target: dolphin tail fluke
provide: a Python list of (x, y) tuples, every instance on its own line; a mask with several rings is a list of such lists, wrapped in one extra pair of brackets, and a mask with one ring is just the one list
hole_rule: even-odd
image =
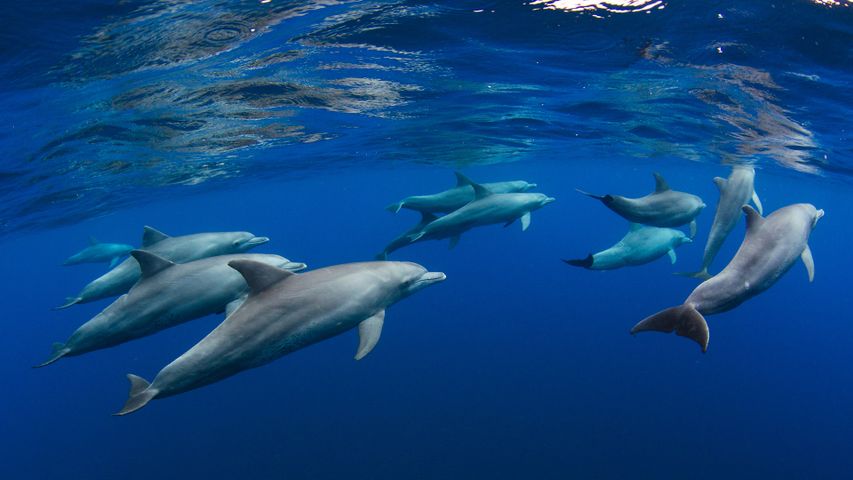
[(387, 206), (385, 209), (390, 212), (395, 214), (399, 212), (399, 211), (403, 206), (404, 202), (401, 201)]
[(70, 348), (68, 348), (62, 343), (53, 343), (52, 350), (52, 354), (50, 358), (46, 361), (32, 368), (39, 368), (44, 367), (51, 364), (55, 362), (70, 352)]
[(121, 411), (113, 414), (117, 416), (122, 416), (136, 411), (143, 407), (154, 398), (157, 396), (158, 390), (150, 388), (150, 384), (144, 379), (138, 376), (128, 373), (127, 377), (131, 384), (131, 386), (128, 399)]
[(594, 262), (593, 254), (589, 254), (586, 258), (582, 259), (578, 259), (568, 260), (564, 259), (563, 261), (568, 264), (574, 266), (590, 269)]
[(707, 267), (699, 271), (695, 272), (675, 272), (675, 275), (683, 276), (688, 277), (699, 279), (703, 281), (710, 279), (713, 276), (708, 273)]
[(81, 302), (83, 298), (79, 297), (68, 297), (65, 304), (52, 308), (55, 310), (59, 310), (68, 308), (72, 306)]
[(677, 335), (689, 338), (699, 344), (703, 353), (707, 351), (709, 340), (709, 331), (708, 326), (704, 318), (692, 305), (684, 304), (661, 311), (637, 323), (631, 330), (631, 334), (647, 331), (656, 331), (670, 333), (674, 331)]

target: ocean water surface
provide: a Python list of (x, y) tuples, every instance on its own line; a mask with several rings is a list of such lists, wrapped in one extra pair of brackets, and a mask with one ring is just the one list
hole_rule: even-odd
[[(853, 364), (850, 290), (853, 150), (850, 119), (853, 115), (853, 5), (843, 0), (789, 0), (774, 2), (622, 0), (450, 1), (98, 1), (6, 4), (0, 45), (0, 257), (5, 318), (0, 344), (0, 478), (81, 478), (496, 479), (848, 478), (853, 467)], [(127, 372), (149, 379), (215, 328), (224, 316), (208, 316), (142, 339), (32, 369), (50, 356), (50, 347), (105, 308), (112, 298), (52, 311), (107, 269), (106, 263), (62, 267), (63, 260), (85, 247), (89, 238), (139, 246), (145, 224), (171, 235), (243, 230), (272, 239), (252, 252), (276, 253), (316, 268), (374, 258), (389, 241), (419, 222), (416, 211), (387, 212), (384, 207), (408, 195), (434, 193), (455, 186), (455, 170), (478, 182), (525, 179), (557, 201), (533, 212), (530, 227), (492, 225), (466, 232), (452, 250), (446, 240), (416, 243), (388, 256), (446, 273), (448, 279), (389, 307), (381, 340), (371, 354), (356, 363), (357, 333), (349, 332), (212, 385), (156, 402), (129, 416), (115, 417), (128, 396)], [(765, 215), (793, 203), (810, 203), (826, 212), (808, 240), (816, 264), (813, 284), (799, 260), (772, 288), (731, 311), (710, 317), (709, 352), (676, 335), (628, 333), (635, 322), (684, 300), (698, 282), (672, 273), (698, 268), (719, 195), (712, 179), (740, 164), (753, 165)], [(628, 222), (575, 190), (641, 196), (654, 191), (653, 172), (661, 172), (672, 188), (698, 195), (705, 201), (695, 242), (678, 247), (675, 266), (665, 257), (645, 265), (598, 273), (561, 262), (614, 245), (627, 232)], [(745, 236), (742, 218), (711, 266), (714, 274), (726, 266)]]

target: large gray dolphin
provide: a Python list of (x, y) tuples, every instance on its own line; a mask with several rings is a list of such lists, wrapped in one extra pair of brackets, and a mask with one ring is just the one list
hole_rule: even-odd
[[(269, 241), (268, 237), (258, 237), (248, 232), (223, 232), (192, 234), (183, 236), (171, 237), (147, 225), (144, 229), (141, 249), (154, 253), (176, 263), (183, 263), (212, 256), (244, 252)], [(137, 261), (133, 258), (128, 258), (110, 271), (86, 285), (76, 297), (69, 298), (67, 303), (57, 308), (62, 309), (80, 303), (85, 303), (108, 297), (120, 295), (127, 292), (138, 280), (141, 272)]]
[(385, 309), (422, 288), (445, 279), (444, 273), (429, 272), (419, 265), (406, 262), (369, 262), (338, 265), (298, 274), (262, 263), (236, 259), (229, 264), (244, 276), (250, 291), (247, 300), (207, 336), (185, 353), (161, 370), (151, 384), (134, 375), (128, 375), (131, 385), (129, 397), (123, 408), (117, 415), (124, 415), (140, 409), (153, 399), (171, 396), (216, 382), (247, 369), (258, 367), (302, 348), (340, 334), (358, 326), (360, 340), (355, 359), (360, 359), (370, 352), (379, 340), (385, 316)]
[(824, 213), (810, 204), (794, 204), (778, 210), (764, 218), (750, 206), (742, 206), (747, 218), (747, 231), (743, 242), (732, 260), (720, 273), (700, 284), (681, 305), (664, 310), (641, 321), (632, 328), (631, 333), (646, 331), (674, 332), (698, 342), (703, 352), (707, 350), (709, 339), (709, 330), (703, 315), (715, 314), (731, 310), (750, 298), (768, 289), (801, 257), (806, 267), (810, 283), (814, 277), (814, 263), (808, 244), (809, 235)]
[(472, 182), (475, 193), (475, 199), (457, 210), (444, 216), (438, 218), (424, 226), (420, 230), (409, 235), (412, 244), (417, 240), (451, 238), (451, 248), (458, 243), (460, 235), (474, 227), (503, 223), (507, 226), (517, 219), (521, 219), (522, 230), (526, 230), (531, 223), (531, 212), (556, 200), (541, 193), (493, 193), (483, 186)]
[(630, 222), (659, 227), (677, 227), (690, 223), (690, 238), (695, 237), (697, 227), (695, 219), (706, 205), (700, 197), (688, 193), (671, 190), (664, 178), (658, 173), (654, 173), (656, 187), (654, 193), (638, 198), (630, 198), (622, 196), (609, 194), (601, 196), (578, 190), (582, 194), (601, 200), (603, 204)]
[(642, 265), (668, 254), (672, 264), (676, 261), (675, 248), (685, 243), (693, 242), (680, 230), (665, 228), (644, 226), (635, 223), (630, 226), (628, 233), (615, 245), (605, 250), (595, 254), (590, 254), (586, 259), (570, 260), (563, 260), (568, 264), (594, 270), (607, 270), (630, 266)]
[[(396, 213), (402, 208), (415, 210), (427, 213), (446, 213), (454, 211), (472, 201), (475, 197), (471, 180), (459, 172), (455, 172), (457, 183), (456, 187), (442, 192), (430, 195), (412, 196), (406, 198), (387, 207), (389, 211)], [(506, 193), (525, 192), (536, 187), (536, 184), (520, 180), (482, 184), (486, 188), (495, 193)]]
[(232, 260), (251, 260), (293, 271), (304, 269), (306, 264), (293, 262), (278, 255), (264, 254), (237, 254), (216, 256), (197, 260), (182, 264), (177, 264), (149, 252), (136, 250), (131, 253), (141, 267), (141, 278), (131, 289), (96, 316), (78, 328), (65, 343), (54, 344), (53, 355), (39, 367), (46, 366), (65, 356), (72, 356), (118, 345), (131, 340), (143, 337), (194, 319), (225, 311), (233, 301), (239, 303), (248, 288), (242, 276), (228, 265)]
[(762, 205), (754, 189), (755, 169), (750, 166), (734, 166), (728, 180), (716, 176), (713, 181), (718, 187), (720, 194), (714, 219), (704, 251), (701, 269), (697, 272), (685, 273), (680, 272), (678, 274), (706, 280), (712, 276), (708, 272), (708, 268), (727, 237), (734, 228), (741, 216), (742, 207), (752, 200), (760, 214), (763, 214)]
[(93, 237), (89, 237), (89, 246), (65, 260), (62, 264), (67, 266), (88, 263), (109, 263), (109, 268), (115, 267), (121, 260), (127, 256), (134, 247), (126, 244), (108, 243), (100, 243)]

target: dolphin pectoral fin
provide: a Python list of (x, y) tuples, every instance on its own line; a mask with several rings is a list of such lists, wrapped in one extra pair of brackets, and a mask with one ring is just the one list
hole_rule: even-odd
[(225, 314), (226, 318), (232, 314), (236, 310), (244, 303), (248, 296), (249, 295), (243, 295), (238, 298), (228, 303), (225, 308)]
[(357, 352), (355, 356), (355, 360), (359, 360), (365, 357), (376, 345), (380, 339), (382, 328), (384, 323), (385, 311), (381, 310), (372, 316), (360, 322), (358, 326), (359, 336), (359, 344)]
[(68, 348), (63, 344), (58, 342), (53, 344), (52, 349), (52, 354), (50, 358), (46, 361), (32, 368), (39, 368), (44, 367), (51, 364), (55, 362), (70, 352), (70, 348)]
[(95, 237), (90, 235), (88, 238), (88, 242), (90, 246), (98, 245), (99, 243), (99, 242)]
[(54, 307), (53, 310), (57, 310), (69, 308), (70, 307), (81, 302), (83, 298), (79, 297), (70, 297), (66, 298), (66, 303), (60, 306)]
[(714, 183), (720, 191), (721, 193), (725, 187), (727, 180), (723, 178), (719, 177), (715, 177), (713, 180)]
[(570, 260), (564, 259), (562, 261), (569, 265), (591, 269), (594, 263), (594, 256), (590, 253), (586, 258), (582, 259), (574, 259)]
[(531, 221), (531, 214), (530, 212), (526, 212), (521, 218), (522, 231), (526, 231), (530, 225)]
[(404, 203), (405, 202), (402, 201), (389, 205), (385, 207), (386, 210), (392, 213), (398, 213), (401, 208), (403, 207)]
[(456, 235), (452, 237), (451, 237), (449, 242), (448, 249), (452, 249), (456, 247), (460, 239), (461, 235)]
[(801, 254), (801, 258), (807, 270), (809, 282), (813, 282), (814, 278), (814, 262), (810, 248), (807, 244), (805, 248)]
[(420, 239), (420, 238), (424, 236), (425, 232), (421, 230), (421, 232), (414, 233), (412, 234), (407, 237), (410, 243), (413, 243)]
[(700, 279), (700, 280), (704, 281), (713, 277), (708, 272), (706, 267), (701, 270), (696, 272), (675, 272), (674, 274), (676, 275), (694, 278)]
[(122, 410), (114, 414), (116, 416), (122, 416), (133, 412), (142, 408), (155, 397), (160, 392), (156, 389), (150, 388), (150, 384), (142, 378), (132, 374), (128, 374), (127, 377), (131, 384), (129, 396)]
[(670, 259), (671, 263), (671, 264), (675, 264), (677, 260), (676, 251), (675, 253), (674, 249), (670, 249), (667, 253)]
[(690, 230), (690, 239), (694, 238), (696, 234), (698, 229), (696, 220), (695, 219), (690, 222), (689, 228)]
[(647, 331), (657, 331), (667, 333), (674, 332), (678, 335), (691, 339), (700, 345), (703, 353), (707, 351), (709, 340), (709, 330), (704, 317), (691, 305), (685, 304), (664, 310), (645, 319), (635, 325), (631, 330), (631, 334)]
[(117, 257), (113, 257), (108, 267), (110, 269), (112, 269), (122, 261), (123, 256), (115, 256)]
[(752, 201), (760, 215), (763, 215), (763, 208), (760, 200), (756, 192), (754, 190), (752, 196)]

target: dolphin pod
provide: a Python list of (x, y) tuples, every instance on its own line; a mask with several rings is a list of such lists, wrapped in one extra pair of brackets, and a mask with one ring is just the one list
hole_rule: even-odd
[[(172, 262), (183, 263), (206, 257), (244, 252), (269, 241), (268, 237), (258, 237), (248, 232), (227, 232), (203, 233), (173, 237), (167, 235), (147, 225), (144, 229), (141, 248), (152, 253), (159, 255)], [(86, 285), (76, 297), (71, 298), (63, 305), (55, 308), (63, 309), (79, 303), (85, 303), (104, 298), (120, 295), (126, 292), (134, 285), (141, 275), (140, 267), (136, 259), (128, 258), (105, 274)]]
[(704, 315), (718, 314), (733, 309), (745, 301), (768, 289), (791, 268), (799, 257), (805, 265), (810, 283), (814, 277), (814, 264), (808, 241), (811, 232), (825, 213), (810, 204), (795, 204), (780, 209), (765, 218), (749, 206), (742, 207), (746, 214), (747, 228), (746, 235), (739, 249), (729, 264), (718, 274), (700, 284), (680, 306), (672, 307), (657, 313), (637, 323), (631, 330), (631, 334), (647, 331), (673, 332), (693, 340), (700, 345), (703, 352), (707, 350), (710, 334)]
[(128, 401), (116, 415), (125, 415), (143, 407), (153, 399), (169, 397), (219, 381), (242, 371), (260, 366), (300, 349), (358, 327), (360, 340), (355, 359), (361, 359), (373, 349), (378, 341), (383, 327), (386, 308), (429, 285), (445, 280), (444, 273), (428, 271), (419, 265), (406, 262), (370, 262), (339, 265), (298, 274), (266, 264), (249, 260), (234, 260), (228, 263), (244, 277), (249, 289), (249, 296), (241, 306), (200, 342), (160, 371), (150, 384), (140, 377), (128, 374), (131, 385)]
[(682, 231), (668, 228), (651, 227), (633, 223), (630, 227), (628, 233), (615, 245), (605, 250), (595, 254), (590, 254), (586, 259), (572, 260), (563, 260), (568, 264), (594, 270), (607, 270), (630, 266), (642, 265), (668, 254), (672, 263), (676, 262), (676, 254), (674, 249), (683, 244), (693, 242)]
[(77, 265), (87, 263), (109, 263), (109, 268), (115, 267), (121, 260), (127, 256), (134, 247), (130, 245), (113, 243), (100, 243), (93, 237), (89, 237), (89, 246), (65, 260), (62, 264), (66, 266)]
[(46, 366), (65, 356), (72, 356), (118, 345), (131, 340), (143, 337), (188, 321), (208, 315), (225, 311), (231, 302), (240, 302), (247, 286), (241, 275), (227, 265), (233, 260), (250, 260), (294, 271), (304, 269), (306, 264), (293, 262), (281, 256), (266, 254), (235, 254), (210, 257), (181, 264), (177, 264), (150, 252), (136, 250), (131, 253), (141, 267), (141, 278), (128, 293), (120, 297), (100, 313), (77, 329), (65, 343), (55, 343), (52, 356), (39, 366)]
[[(464, 175), (459, 172), (455, 172), (457, 183), (456, 187), (432, 195), (410, 196), (385, 208), (395, 214), (402, 208), (410, 209), (425, 213), (449, 213), (462, 207), (474, 199), (475, 193), (470, 180)], [(525, 192), (537, 187), (536, 183), (530, 183), (520, 180), (482, 184), (490, 191), (496, 193), (510, 193)]]

